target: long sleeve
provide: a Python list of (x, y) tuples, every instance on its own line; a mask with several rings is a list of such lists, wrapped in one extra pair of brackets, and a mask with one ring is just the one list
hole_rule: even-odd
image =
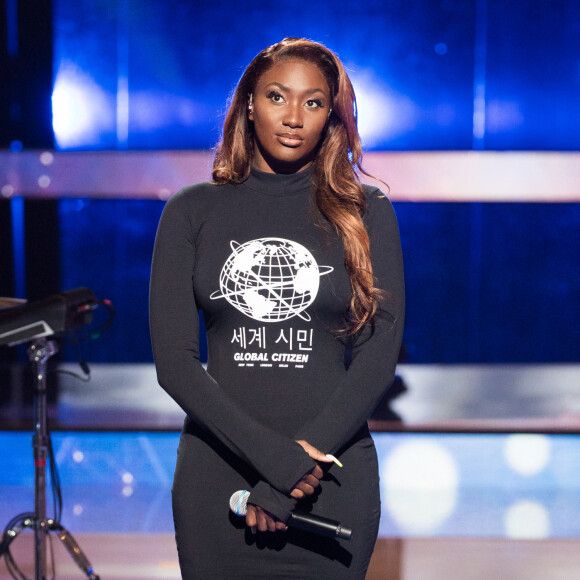
[[(297, 440), (304, 439), (325, 453), (338, 451), (364, 424), (379, 400), (393, 380), (402, 338), (405, 305), (403, 263), (398, 227), (393, 209), (387, 198), (376, 188), (369, 192), (369, 203), (365, 221), (371, 244), (371, 257), (376, 284), (385, 292), (381, 306), (382, 311), (372, 330), (368, 329), (360, 338), (344, 382), (338, 386), (325, 406), (314, 419), (304, 426), (296, 435)], [(260, 481), (252, 491), (252, 499), (273, 513), (279, 505), (285, 510), (291, 511), (297, 501), (284, 497), (264, 481)]]
[(326, 453), (338, 451), (364, 424), (385, 391), (392, 384), (402, 338), (405, 305), (403, 263), (398, 227), (393, 209), (388, 199), (377, 189), (373, 188), (368, 193), (368, 208), (364, 220), (370, 238), (371, 258), (376, 286), (385, 292), (373, 328), (366, 328), (355, 344), (352, 361), (342, 384), (337, 387), (322, 410), (296, 434), (296, 440), (303, 439)]
[(187, 414), (194, 421), (215, 436), (232, 451), (256, 469), (271, 485), (284, 494), (288, 494), (300, 478), (315, 465), (298, 444), (291, 439), (257, 422), (232, 401), (202, 366), (199, 359), (198, 316), (192, 281), (195, 259), (195, 230), (191, 222), (187, 196), (178, 192), (166, 205), (158, 228), (152, 265), (150, 292), (150, 325), (153, 350), (159, 383)]

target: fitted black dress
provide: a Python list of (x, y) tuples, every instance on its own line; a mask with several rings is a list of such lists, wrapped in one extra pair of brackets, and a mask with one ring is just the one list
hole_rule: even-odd
[[(312, 169), (286, 176), (253, 171), (245, 183), (221, 185), (205, 183), (185, 188), (167, 202), (158, 228), (152, 269), (150, 309), (152, 341), (159, 383), (187, 413), (179, 446), (173, 489), (173, 508), (180, 565), (184, 579), (363, 579), (376, 540), (380, 511), (377, 459), (365, 420), (392, 381), (402, 334), (404, 302), (403, 270), (398, 230), (391, 204), (377, 188), (365, 187), (368, 206), (363, 218), (369, 234), (376, 285), (385, 291), (381, 311), (373, 328), (367, 328), (352, 347), (334, 331), (343, 328), (350, 292), (342, 242), (330, 227), (320, 219), (313, 198)], [(243, 519), (229, 511), (229, 497), (239, 489), (250, 489), (251, 500), (283, 520), (295, 508), (337, 520), (354, 530), (352, 541), (329, 539), (291, 528), (286, 532), (251, 534)], [(317, 494), (296, 503), (288, 493), (314, 463), (296, 442), (302, 438), (324, 452), (336, 454), (345, 466), (324, 465), (325, 475)], [(209, 355), (207, 372), (199, 361), (198, 310), (202, 310), (207, 332)]]

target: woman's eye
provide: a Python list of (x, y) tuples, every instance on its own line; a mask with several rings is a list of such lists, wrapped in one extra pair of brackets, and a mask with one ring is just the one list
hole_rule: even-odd
[(311, 99), (307, 101), (306, 104), (308, 108), (318, 108), (323, 107), (323, 102), (317, 99)]
[(283, 102), (283, 98), (281, 94), (274, 92), (272, 92), (268, 94), (267, 98), (271, 100), (276, 103), (280, 103)]

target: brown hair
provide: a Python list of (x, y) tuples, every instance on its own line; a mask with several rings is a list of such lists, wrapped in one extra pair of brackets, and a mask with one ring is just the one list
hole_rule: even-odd
[(361, 168), (362, 146), (357, 127), (356, 97), (350, 80), (339, 58), (323, 45), (305, 39), (286, 38), (280, 42), (265, 49), (254, 58), (242, 76), (234, 93), (224, 124), (222, 139), (216, 150), (212, 174), (214, 181), (220, 184), (244, 181), (248, 177), (254, 150), (254, 127), (247, 114), (248, 98), (252, 94), (261, 75), (277, 62), (294, 59), (307, 61), (317, 66), (327, 81), (330, 90), (332, 111), (314, 163), (315, 167), (314, 180), (317, 207), (342, 239), (345, 250), (345, 267), (349, 276), (352, 292), (349, 308), (347, 327), (340, 332), (353, 335), (374, 319), (381, 291), (374, 287), (369, 238), (362, 220), (366, 207), (365, 194), (356, 171), (369, 175)]

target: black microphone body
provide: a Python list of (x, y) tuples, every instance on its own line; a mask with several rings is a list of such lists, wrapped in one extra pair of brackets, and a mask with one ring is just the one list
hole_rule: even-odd
[[(306, 531), (329, 537), (338, 538), (349, 540), (352, 538), (352, 530), (342, 525), (337, 521), (311, 514), (296, 512), (292, 512), (286, 525)], [(245, 516), (247, 511), (247, 504), (249, 500), (250, 493), (246, 490), (241, 490), (234, 493), (230, 499), (230, 507), (231, 511), (240, 516)]]
[(341, 525), (338, 521), (306, 513), (292, 512), (287, 523), (290, 526), (307, 531), (316, 533), (323, 536), (334, 537), (350, 540), (352, 536), (352, 531), (351, 529)]

